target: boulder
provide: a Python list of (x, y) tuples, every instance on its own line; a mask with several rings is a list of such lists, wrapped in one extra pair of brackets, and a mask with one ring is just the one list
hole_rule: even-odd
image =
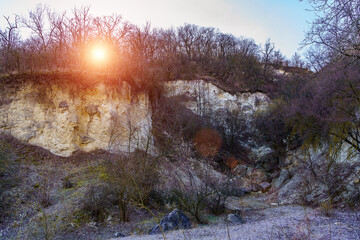
[(262, 188), (259, 184), (255, 183), (251, 183), (250, 182), (249, 187), (252, 192), (257, 192), (262, 190)]
[(164, 232), (172, 230), (181, 229), (186, 229), (191, 228), (191, 223), (189, 219), (181, 210), (175, 209), (174, 210), (163, 218), (160, 222), (160, 223), (153, 227), (150, 232), (151, 235), (161, 233), (161, 229)]
[(262, 189), (260, 190), (264, 193), (270, 190), (271, 186), (272, 185), (268, 182), (264, 182), (259, 184)]
[(231, 223), (237, 224), (241, 223), (239, 224), (244, 224), (245, 222), (245, 220), (240, 215), (236, 214), (229, 214), (227, 217), (227, 221)]
[(242, 164), (238, 164), (234, 169), (235, 170), (233, 170), (236, 175), (241, 176), (245, 176), (247, 173), (247, 166)]
[(93, 228), (97, 229), (97, 223), (95, 222), (90, 222), (86, 224), (88, 225), (87, 226), (91, 227), (89, 228)]
[(113, 235), (117, 238), (126, 237), (126, 235), (124, 235), (124, 234), (120, 232), (117, 232)]
[(245, 194), (249, 194), (251, 191), (251, 189), (249, 188), (244, 188), (246, 187), (242, 188), (241, 189), (244, 194), (245, 196)]
[(289, 174), (288, 170), (282, 169), (278, 178), (273, 179), (272, 183), (275, 188), (278, 188), (282, 186), (285, 182), (285, 181), (289, 179)]
[(259, 169), (254, 169), (249, 173), (249, 177), (251, 180), (251, 182), (259, 184), (268, 180), (267, 177), (263, 171)]
[(239, 197), (229, 196), (231, 197), (228, 197), (225, 201), (224, 205), (225, 209), (229, 212), (239, 211), (241, 208), (241, 202)]

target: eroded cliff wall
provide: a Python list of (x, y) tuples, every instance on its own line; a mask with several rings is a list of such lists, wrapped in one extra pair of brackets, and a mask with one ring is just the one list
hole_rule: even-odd
[(226, 91), (225, 91), (211, 83), (203, 80), (196, 80), (188, 81), (178, 80), (166, 83), (165, 88), (168, 96), (179, 96), (181, 95), (186, 96), (185, 104), (187, 108), (200, 115), (213, 114), (220, 110), (225, 109), (229, 111), (240, 111), (247, 117), (251, 117), (256, 111), (265, 109), (270, 101), (269, 97), (265, 94), (260, 92), (251, 93), (249, 92), (232, 94)]
[(117, 91), (111, 91), (103, 81), (94, 82), (92, 86), (74, 91), (74, 86), (70, 84), (55, 84), (42, 88), (33, 82), (25, 82), (15, 91), (4, 94), (7, 98), (0, 107), (0, 128), (2, 132), (7, 133), (30, 144), (42, 147), (57, 155), (68, 156), (77, 150), (90, 151), (98, 149), (129, 152), (133, 151), (137, 148), (148, 151), (152, 146), (151, 125), (151, 116), (147, 94), (139, 93), (134, 97), (128, 84), (122, 82)]

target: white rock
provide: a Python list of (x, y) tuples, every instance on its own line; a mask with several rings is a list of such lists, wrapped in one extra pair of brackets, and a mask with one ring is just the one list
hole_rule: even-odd
[[(151, 124), (151, 111), (149, 110), (148, 97), (144, 94), (140, 94), (137, 101), (130, 101), (130, 88), (125, 83), (121, 93), (110, 96), (102, 83), (100, 83), (90, 90), (81, 90), (75, 97), (70, 94), (71, 86), (67, 86), (59, 87), (53, 86), (48, 94), (52, 96), (51, 102), (43, 102), (34, 93), (39, 90), (34, 86), (27, 84), (18, 92), (11, 103), (0, 107), (0, 119), (2, 119), (2, 127), (0, 131), (9, 133), (15, 137), (30, 144), (42, 147), (57, 155), (64, 156), (70, 156), (75, 150), (90, 151), (101, 149), (114, 151), (133, 151), (137, 148), (144, 149), (150, 146), (150, 151), (152, 146)], [(131, 135), (131, 140), (129, 145), (129, 135)], [(128, 123), (131, 123), (132, 127), (130, 128)]]

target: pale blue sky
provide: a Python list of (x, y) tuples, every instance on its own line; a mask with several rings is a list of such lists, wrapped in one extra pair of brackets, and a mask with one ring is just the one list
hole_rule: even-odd
[[(176, 27), (186, 23), (196, 24), (202, 26), (208, 26), (219, 28), (222, 32), (234, 34), (236, 36), (243, 36), (252, 38), (259, 44), (263, 44), (269, 37), (276, 47), (289, 58), (298, 50), (299, 44), (304, 37), (304, 33), (309, 26), (305, 21), (311, 21), (312, 13), (305, 10), (309, 7), (306, 2), (300, 2), (297, 0), (99, 0), (0, 0), (0, 16), (4, 15), (19, 14), (26, 15), (29, 10), (34, 9), (37, 3), (45, 3), (58, 11), (67, 10), (69, 13), (74, 6), (91, 5), (93, 15), (108, 15), (114, 13), (120, 14), (127, 20), (138, 25), (144, 24), (147, 20), (151, 22), (153, 27), (162, 27), (166, 28), (172, 26)], [(4, 22), (2, 18), (0, 21), (0, 28), (4, 29)]]

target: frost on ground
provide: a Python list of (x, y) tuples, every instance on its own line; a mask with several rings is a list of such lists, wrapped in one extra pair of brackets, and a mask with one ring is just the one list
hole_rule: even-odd
[[(360, 239), (360, 212), (357, 213), (343, 210), (334, 210), (329, 218), (316, 209), (299, 206), (280, 206), (259, 210), (247, 210), (244, 214), (247, 223), (238, 225), (231, 225), (221, 224), (199, 227), (187, 230), (181, 230), (165, 233), (166, 239), (184, 239), (188, 240), (193, 239), (199, 240), (204, 239), (260, 240), (263, 239), (269, 240), (274, 239), (319, 239), (323, 240), (328, 239)], [(163, 239), (162, 234), (156, 235), (144, 235), (130, 236), (120, 239), (123, 240), (132, 239), (139, 240), (144, 239), (148, 240)]]

